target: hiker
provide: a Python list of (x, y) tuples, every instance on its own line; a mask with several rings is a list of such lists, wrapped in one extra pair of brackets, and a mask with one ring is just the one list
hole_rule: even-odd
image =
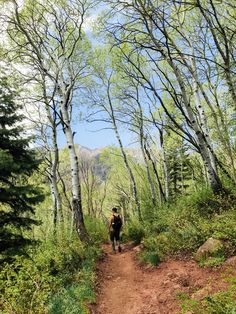
[(113, 207), (115, 208), (112, 208), (112, 215), (109, 222), (109, 227), (110, 239), (112, 243), (112, 249), (114, 253), (116, 250), (116, 245), (118, 245), (118, 251), (121, 252), (120, 239), (120, 232), (122, 225), (122, 220), (118, 212), (117, 208)]

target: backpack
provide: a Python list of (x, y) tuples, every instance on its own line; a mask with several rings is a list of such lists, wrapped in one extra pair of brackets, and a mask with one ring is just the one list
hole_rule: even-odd
[(113, 228), (115, 230), (119, 230), (121, 228), (122, 224), (122, 220), (120, 216), (113, 215), (112, 229)]

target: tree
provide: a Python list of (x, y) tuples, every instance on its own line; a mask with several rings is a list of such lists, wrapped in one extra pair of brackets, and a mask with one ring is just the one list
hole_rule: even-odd
[[(187, 127), (189, 139), (193, 139), (202, 158), (207, 170), (209, 183), (215, 194), (224, 191), (220, 177), (216, 165), (216, 161), (222, 169), (222, 165), (219, 161), (213, 148), (211, 136), (207, 127), (205, 115), (201, 102), (207, 100), (207, 94), (203, 87), (203, 83), (199, 80), (194, 63), (190, 60), (196, 61), (197, 57), (191, 51), (189, 41), (191, 41), (192, 32), (189, 25), (192, 18), (184, 19), (185, 25), (179, 16), (179, 13), (181, 4), (177, 4), (172, 1), (162, 1), (157, 5), (156, 1), (108, 1), (112, 8), (112, 15), (115, 11), (119, 17), (116, 23), (112, 20), (106, 24), (106, 29), (110, 36), (112, 43), (120, 49), (132, 75), (150, 93), (151, 92), (164, 109), (165, 104), (163, 103), (162, 94), (163, 90), (169, 93), (175, 106), (181, 114), (184, 122)], [(184, 29), (189, 33), (187, 37), (184, 31)], [(183, 129), (180, 125), (181, 133)], [(187, 45), (188, 50), (184, 49)], [(197, 12), (195, 17), (198, 17)]]
[[(123, 144), (119, 129), (119, 117), (117, 117), (117, 112), (119, 115), (119, 101), (117, 101), (118, 96), (117, 93), (117, 89), (116, 80), (120, 80), (119, 74), (113, 68), (114, 63), (117, 61), (114, 55), (108, 55), (107, 50), (99, 48), (95, 50), (94, 56), (96, 57), (96, 61), (93, 65), (96, 83), (94, 84), (95, 88), (90, 89), (90, 98), (92, 98), (92, 108), (96, 108), (96, 111), (91, 114), (91, 116), (96, 116), (96, 113), (105, 114), (104, 118), (98, 120), (108, 123), (111, 127), (115, 134), (123, 159), (128, 174), (129, 174), (132, 193), (135, 205), (135, 210), (140, 220), (141, 220), (140, 202), (137, 189), (137, 185), (135, 179), (134, 174), (131, 167), (129, 163), (128, 157)], [(93, 117), (93, 119), (89, 121), (97, 121)], [(113, 77), (113, 72), (116, 74)], [(100, 93), (97, 92), (99, 89)]]
[(28, 177), (37, 169), (39, 162), (36, 157), (36, 153), (29, 149), (30, 140), (23, 134), (23, 129), (19, 124), (23, 117), (17, 112), (22, 108), (15, 102), (16, 93), (9, 85), (6, 77), (0, 78), (0, 219), (0, 251), (3, 259), (13, 255), (26, 245), (33, 241), (24, 236), (23, 229), (30, 229), (30, 226), (38, 223), (32, 216), (34, 212), (34, 205), (41, 201), (43, 197), (39, 189), (28, 183)]
[[(72, 191), (71, 201), (75, 219), (75, 223), (76, 229), (81, 240), (88, 240), (88, 235), (84, 224), (81, 195), (81, 187), (79, 175), (78, 157), (76, 152), (74, 140), (74, 134), (72, 126), (72, 116), (75, 93), (79, 88), (82, 88), (89, 73), (88, 69), (89, 43), (83, 31), (83, 25), (85, 16), (92, 4), (88, 1), (52, 1), (46, 0), (42, 1), (26, 2), (21, 6), (14, 0), (12, 8), (9, 12), (2, 17), (8, 25), (8, 34), (11, 46), (8, 52), (8, 57), (15, 62), (25, 65), (27, 69), (26, 81), (35, 82), (39, 82), (43, 89), (43, 98), (47, 110), (50, 110), (48, 117), (53, 119), (54, 111), (54, 104), (57, 102), (59, 109), (56, 113), (60, 120), (66, 139), (70, 160)], [(57, 155), (54, 156), (52, 179), (56, 179)], [(56, 138), (56, 128), (53, 127), (52, 136), (54, 142)], [(57, 152), (57, 147), (54, 143), (54, 151)]]

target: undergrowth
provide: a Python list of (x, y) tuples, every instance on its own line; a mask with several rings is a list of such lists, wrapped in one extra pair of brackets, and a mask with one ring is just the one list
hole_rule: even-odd
[[(195, 193), (190, 196), (184, 196), (174, 203), (170, 203), (152, 211), (144, 211), (143, 222), (131, 221), (129, 222), (127, 230), (125, 230), (125, 237), (133, 241), (137, 244), (143, 243), (143, 250), (140, 256), (140, 260), (156, 264), (161, 261), (167, 256), (179, 253), (187, 254), (192, 254), (210, 237), (221, 240), (224, 244), (224, 254), (218, 258), (218, 260), (212, 261), (212, 265), (218, 264), (222, 261), (224, 255), (226, 257), (232, 255), (236, 252), (236, 212), (234, 203), (231, 200), (216, 196), (208, 191), (204, 191)], [(209, 260), (209, 267), (211, 262)]]
[(186, 312), (190, 312), (193, 314), (236, 314), (236, 277), (232, 277), (228, 279), (231, 283), (227, 290), (216, 293), (212, 295), (207, 296), (202, 300), (198, 301), (190, 299), (185, 295), (180, 298), (182, 301), (182, 309), (181, 314), (185, 314)]
[(33, 249), (27, 251), (29, 257), (21, 256), (17, 257), (13, 263), (9, 264), (5, 263), (1, 268), (0, 275), (1, 313), (6, 314), (12, 313), (23, 314), (39, 314), (43, 313), (56, 314), (77, 313), (84, 314), (88, 313), (86, 304), (95, 301), (94, 287), (95, 281), (95, 264), (97, 259), (101, 253), (99, 246), (99, 242), (103, 241), (106, 235), (105, 229), (99, 221), (88, 219), (86, 224), (92, 239), (90, 245), (86, 246), (79, 241), (77, 235), (61, 235), (56, 238), (52, 236)]
[[(139, 255), (140, 262), (156, 265), (169, 256), (190, 254), (194, 255), (199, 247), (210, 237), (220, 240), (223, 245), (223, 249), (209, 257), (200, 260), (199, 264), (203, 267), (217, 267), (223, 264), (226, 258), (236, 253), (236, 212), (235, 201), (229, 198), (213, 195), (209, 190), (205, 190), (186, 196), (181, 197), (175, 202), (164, 205), (160, 208), (152, 209), (148, 208), (143, 210), (143, 222), (130, 221), (128, 225), (128, 230), (125, 230), (127, 238), (142, 244), (142, 249)], [(227, 291), (221, 292), (207, 297), (201, 301), (196, 301), (186, 297), (183, 301), (181, 314), (188, 312), (194, 314), (236, 314), (236, 278), (231, 278), (231, 284)]]

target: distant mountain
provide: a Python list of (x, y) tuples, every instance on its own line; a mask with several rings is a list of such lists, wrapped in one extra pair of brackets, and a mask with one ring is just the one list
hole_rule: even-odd
[[(106, 147), (92, 149), (81, 145), (77, 145), (78, 147), (78, 151), (80, 156), (85, 158), (94, 158), (98, 159), (98, 158), (101, 153)], [(126, 148), (126, 152), (131, 156), (139, 163), (143, 163), (143, 157), (139, 148), (135, 148), (131, 147), (133, 148)]]
[(99, 159), (101, 153), (104, 148), (100, 148), (92, 149), (85, 147), (81, 145), (77, 145), (78, 147), (78, 152), (80, 159), (82, 159), (88, 167), (92, 167), (94, 172), (101, 180), (101, 181), (105, 181), (109, 168), (102, 163)]
[(78, 147), (78, 151), (80, 156), (85, 157), (91, 158), (96, 157), (101, 154), (101, 153), (104, 148), (98, 148), (92, 149), (81, 145), (77, 145)]

